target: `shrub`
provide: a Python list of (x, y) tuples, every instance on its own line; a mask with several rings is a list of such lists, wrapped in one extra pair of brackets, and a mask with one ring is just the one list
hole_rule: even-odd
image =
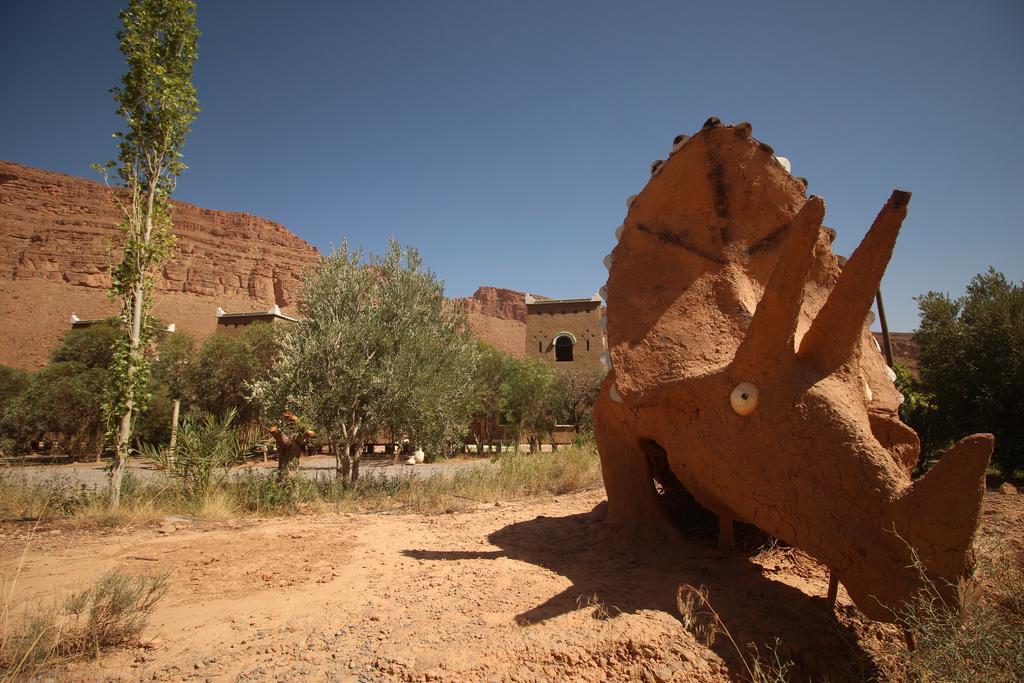
[(145, 453), (173, 477), (181, 482), (187, 494), (202, 496), (222, 484), (230, 472), (231, 467), (242, 462), (254, 446), (268, 444), (267, 439), (261, 438), (256, 427), (236, 429), (232, 426), (235, 416), (234, 410), (230, 408), (222, 419), (209, 414), (205, 415), (189, 414), (179, 428), (176, 447), (173, 452), (168, 449), (146, 449)]
[(91, 325), (85, 328), (72, 329), (65, 333), (56, 349), (52, 352), (50, 361), (54, 363), (63, 362), (78, 362), (88, 367), (110, 368), (113, 358), (113, 347), (122, 334), (115, 321)]
[(16, 450), (23, 452), (28, 450), (30, 441), (50, 435), (61, 440), (65, 451), (71, 453), (94, 453), (98, 448), (103, 431), (102, 410), (103, 391), (107, 381), (108, 371), (100, 367), (89, 367), (78, 361), (52, 362), (32, 375), (27, 388), (7, 405), (2, 418), (2, 431), (14, 441)]
[(12, 621), (6, 611), (0, 621), (0, 671), (6, 680), (39, 677), (61, 661), (88, 654), (95, 654), (105, 649), (130, 644), (138, 638), (156, 604), (166, 594), (170, 575), (167, 571), (152, 577), (124, 575), (116, 571), (111, 571), (101, 577), (89, 588), (76, 593), (67, 598), (62, 607), (39, 607), (27, 610), (21, 621)]
[(978, 569), (978, 575), (987, 580), (986, 584), (964, 582), (958, 588), (960, 606), (949, 605), (943, 600), (937, 586), (925, 576), (919, 560), (915, 558), (924, 586), (911, 602), (897, 614), (897, 619), (913, 646), (899, 652), (888, 664), (887, 674), (893, 680), (943, 681), (967, 683), (973, 681), (1024, 681), (1024, 552), (1017, 551), (1016, 556), (1005, 553), (984, 553), (983, 558), (996, 557)]

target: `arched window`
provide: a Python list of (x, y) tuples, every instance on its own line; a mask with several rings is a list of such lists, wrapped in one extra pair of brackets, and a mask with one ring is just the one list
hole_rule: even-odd
[(571, 337), (563, 334), (557, 337), (554, 342), (555, 352), (555, 358), (557, 362), (569, 362), (573, 361), (573, 341)]

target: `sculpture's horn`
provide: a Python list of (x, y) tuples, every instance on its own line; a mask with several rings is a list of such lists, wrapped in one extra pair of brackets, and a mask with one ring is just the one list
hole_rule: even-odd
[(744, 377), (751, 378), (753, 374), (787, 366), (784, 361), (792, 358), (795, 353), (793, 340), (803, 296), (803, 288), (814, 254), (814, 249), (824, 214), (824, 202), (820, 197), (811, 196), (791, 222), (787, 239), (743, 340), (736, 354), (734, 365)]
[(906, 215), (910, 192), (895, 190), (876, 218), (870, 230), (844, 266), (837, 283), (801, 341), (799, 355), (828, 373), (849, 357), (863, 329), (865, 317), (880, 286), (882, 276), (890, 259), (899, 230)]
[(949, 448), (927, 474), (913, 483), (891, 506), (890, 522), (906, 543), (914, 549), (929, 574), (952, 581), (964, 572), (973, 535), (977, 527), (981, 499), (985, 489), (985, 476), (994, 444), (994, 437), (990, 434), (975, 434), (963, 439)]

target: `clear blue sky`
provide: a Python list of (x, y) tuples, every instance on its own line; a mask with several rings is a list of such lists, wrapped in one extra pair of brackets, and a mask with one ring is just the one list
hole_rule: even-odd
[[(175, 197), (210, 208), (245, 211), (275, 219), (324, 251), (344, 240), (380, 252), (390, 236), (419, 247), (452, 296), (466, 295), (484, 283), (560, 297), (590, 296), (605, 280), (601, 259), (614, 244), (613, 230), (625, 214), (624, 198), (644, 186), (651, 161), (665, 156), (676, 133), (692, 133), (712, 114), (729, 123), (750, 120), (755, 136), (773, 146), (827, 203), (826, 223), (838, 229), (837, 252), (849, 254), (894, 186), (914, 192), (909, 215), (883, 287), (892, 329), (911, 330), (917, 322), (913, 296), (932, 289), (959, 295), (973, 274), (994, 266), (1016, 281), (1024, 276), (1024, 133), (1024, 2), (853, 2), (827, 9), (819, 2), (282, 2), (199, 0), (200, 56), (194, 75), (202, 110), (186, 145), (187, 170)], [(119, 2), (108, 0), (3, 3), (0, 14), (0, 158), (89, 178), (89, 164), (116, 155), (111, 133), (121, 127), (108, 92), (125, 69), (115, 39)]]

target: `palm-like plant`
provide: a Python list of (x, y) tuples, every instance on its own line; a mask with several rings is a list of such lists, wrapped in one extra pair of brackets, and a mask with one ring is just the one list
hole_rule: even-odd
[(231, 467), (242, 462), (247, 454), (256, 446), (267, 445), (268, 441), (254, 424), (237, 430), (232, 424), (236, 416), (234, 409), (230, 409), (221, 420), (211, 414), (187, 416), (179, 429), (175, 450), (164, 449), (154, 457), (158, 465), (173, 477), (180, 480), (189, 493), (200, 495), (221, 484), (228, 475)]

